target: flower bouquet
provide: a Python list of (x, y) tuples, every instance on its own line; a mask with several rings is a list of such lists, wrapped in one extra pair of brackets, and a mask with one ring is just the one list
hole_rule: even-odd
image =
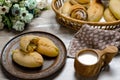
[(0, 29), (4, 29), (2, 28), (6, 27), (11, 30), (12, 29), (16, 30), (17, 31), (23, 31), (25, 27), (26, 24), (30, 23), (32, 19), (38, 16), (39, 16), (39, 14), (41, 11), (46, 9), (47, 7), (47, 0), (0, 0)]

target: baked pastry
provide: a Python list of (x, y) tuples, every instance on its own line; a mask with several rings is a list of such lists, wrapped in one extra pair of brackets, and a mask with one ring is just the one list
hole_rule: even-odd
[(117, 21), (117, 20), (110, 10), (111, 9), (107, 8), (104, 10), (104, 15), (103, 16), (106, 22), (110, 22)]
[(71, 5), (69, 1), (66, 1), (60, 9), (59, 8), (60, 13), (65, 14), (63, 15), (69, 16), (69, 11), (72, 5)]
[(39, 41), (39, 36), (31, 35), (27, 35), (20, 38), (20, 46), (21, 50), (23, 50), (25, 52), (32, 52), (36, 49), (38, 41)]
[(27, 53), (19, 49), (15, 49), (17, 50), (14, 50), (12, 55), (13, 61), (22, 66), (30, 68), (33, 68), (42, 66), (43, 62), (43, 58), (39, 53), (34, 51), (34, 52)]
[(74, 0), (77, 2), (81, 4), (85, 4), (90, 2), (90, 0)]
[(45, 37), (41, 37), (33, 35), (26, 35), (20, 38), (20, 49), (13, 50), (13, 52), (12, 57), (13, 61), (22, 66), (30, 68), (33, 68), (42, 66), (43, 62), (43, 57), (40, 55), (44, 55), (50, 57), (55, 57), (59, 54), (59, 50), (55, 44), (49, 39)]
[(92, 0), (90, 4), (90, 6), (87, 10), (88, 16), (88, 21), (93, 22), (97, 22), (102, 18), (104, 10), (104, 6), (102, 5), (100, 1), (96, 0)]
[(89, 3), (84, 3), (86, 4), (79, 3), (75, 0), (70, 0), (70, 3), (73, 5), (79, 4), (83, 6), (84, 6), (87, 10), (90, 5), (90, 1)]
[(20, 49), (27, 53), (32, 52), (36, 50), (38, 51), (36, 52), (40, 52), (39, 53), (50, 57), (54, 57), (58, 55), (59, 50), (58, 49), (52, 41), (47, 38), (43, 37), (36, 36), (32, 35), (27, 35), (20, 38)]
[(49, 39), (44, 37), (40, 37), (40, 40), (38, 42), (38, 46), (36, 50), (38, 52), (43, 55), (50, 57), (55, 57), (59, 54), (59, 50), (53, 42)]
[(87, 16), (88, 18), (86, 10), (82, 5), (76, 4), (77, 5), (73, 5), (70, 10), (70, 17), (75, 18), (73, 19), (83, 20), (87, 20)]
[(75, 0), (70, 0), (70, 3), (74, 5), (76, 4), (80, 4)]

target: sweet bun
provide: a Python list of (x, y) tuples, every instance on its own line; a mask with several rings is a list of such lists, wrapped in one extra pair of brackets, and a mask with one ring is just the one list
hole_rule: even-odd
[(81, 20), (85, 20), (83, 21), (87, 20), (88, 14), (87, 16), (87, 12), (85, 8), (86, 7), (81, 6), (83, 5), (75, 4), (77, 5), (73, 5), (70, 10), (70, 17), (76, 19)]

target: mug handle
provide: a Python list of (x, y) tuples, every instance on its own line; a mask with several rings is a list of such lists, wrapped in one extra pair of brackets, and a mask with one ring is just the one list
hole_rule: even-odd
[(118, 52), (118, 48), (115, 46), (108, 46), (103, 50), (101, 50), (99, 56), (100, 54), (100, 57), (103, 61), (103, 66), (110, 64), (109, 63), (112, 59), (117, 53)]

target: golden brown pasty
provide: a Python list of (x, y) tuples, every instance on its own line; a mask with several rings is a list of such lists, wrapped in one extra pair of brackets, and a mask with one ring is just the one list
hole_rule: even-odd
[(20, 38), (20, 46), (21, 50), (25, 51), (26, 52), (33, 52), (36, 48), (39, 40), (39, 36), (31, 35), (27, 35)]
[(50, 57), (54, 57), (58, 55), (59, 54), (59, 50), (53, 42), (49, 39), (44, 37), (40, 37), (40, 40), (38, 42), (38, 46), (36, 50), (38, 50), (36, 51), (43, 55)]
[(26, 53), (23, 51), (19, 49), (15, 49), (17, 50), (14, 50), (12, 55), (13, 61), (22, 66), (30, 68), (33, 68), (42, 66), (43, 62), (43, 58), (39, 53), (34, 51), (35, 52)]

